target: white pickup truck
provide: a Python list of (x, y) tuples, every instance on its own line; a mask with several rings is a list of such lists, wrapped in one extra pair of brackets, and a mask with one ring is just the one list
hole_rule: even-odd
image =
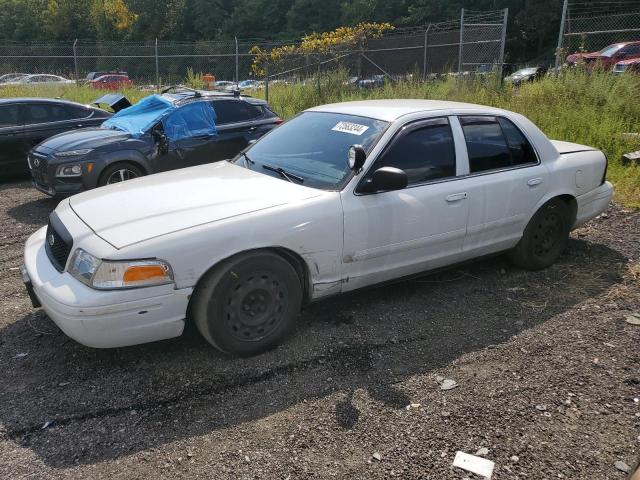
[(32, 298), (68, 336), (92, 347), (118, 347), (180, 336), (187, 321), (193, 321), (210, 344), (232, 355), (252, 355), (278, 344), (293, 327), (302, 305), (310, 301), (504, 251), (516, 265), (533, 270), (549, 266), (562, 254), (570, 231), (607, 209), (612, 196), (612, 185), (605, 180), (607, 160), (601, 151), (580, 145), (551, 141), (525, 117), (508, 111), (470, 104), (420, 100), (384, 100), (335, 104), (311, 108), (279, 127), (232, 160), (154, 175), (76, 195), (58, 204), (48, 224), (27, 240), (22, 275)]

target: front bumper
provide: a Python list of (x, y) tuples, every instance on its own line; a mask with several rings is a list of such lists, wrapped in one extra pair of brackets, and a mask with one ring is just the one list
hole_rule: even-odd
[(92, 289), (78, 281), (65, 271), (61, 273), (54, 268), (46, 254), (45, 247), (45, 227), (33, 234), (27, 241), (25, 248), (23, 279), (26, 284), (31, 283), (34, 295), (50, 318), (55, 322), (64, 333), (81, 344), (96, 348), (112, 348), (140, 344), (179, 336), (183, 332), (188, 302), (193, 288), (175, 290), (172, 285), (124, 290), (102, 291)]

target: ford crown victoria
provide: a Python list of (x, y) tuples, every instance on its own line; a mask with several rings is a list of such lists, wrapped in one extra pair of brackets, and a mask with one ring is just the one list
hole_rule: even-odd
[(420, 100), (381, 100), (324, 105), (305, 111), (244, 150), (235, 159), (141, 178), (76, 195), (59, 203), (48, 224), (27, 240), (22, 275), (32, 298), (68, 336), (90, 347), (119, 347), (181, 336), (186, 321), (193, 321), (204, 337), (218, 349), (233, 355), (252, 355), (279, 344), (294, 325), (300, 309), (306, 302), (504, 251), (516, 265), (529, 269), (547, 268), (560, 257), (572, 230), (606, 210), (612, 196), (612, 185), (605, 180), (607, 161), (603, 153), (591, 147), (550, 140), (527, 118), (508, 111), (469, 104)]

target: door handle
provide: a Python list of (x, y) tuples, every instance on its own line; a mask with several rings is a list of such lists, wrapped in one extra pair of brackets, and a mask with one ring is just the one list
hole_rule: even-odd
[(540, 185), (543, 181), (543, 179), (541, 178), (534, 178), (529, 180), (528, 179), (527, 184), (528, 186), (533, 187)]
[(258, 127), (256, 126), (252, 126), (254, 127), (251, 127), (247, 130), (250, 132), (255, 132), (253, 131), (257, 130)]
[(460, 193), (452, 194), (446, 197), (446, 201), (450, 203), (457, 202), (467, 198), (468, 194), (466, 192), (462, 192)]
[(76, 127), (78, 128), (82, 128), (85, 126), (82, 124), (77, 124)]

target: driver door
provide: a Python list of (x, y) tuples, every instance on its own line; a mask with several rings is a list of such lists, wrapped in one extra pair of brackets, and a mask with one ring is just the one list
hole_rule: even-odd
[(157, 144), (158, 152), (157, 162), (160, 167), (157, 171), (164, 171), (193, 166), (211, 162), (213, 145), (217, 136), (213, 119), (203, 115), (203, 108), (210, 108), (207, 102), (199, 102), (186, 105), (172, 113), (157, 126), (153, 136)]
[(342, 192), (342, 199), (344, 214), (344, 249), (343, 260), (344, 276), (348, 278), (343, 287), (345, 291), (409, 275), (455, 262), (461, 254), (467, 226), (470, 199), (466, 179), (456, 177), (461, 170), (456, 161), (456, 147), (449, 119), (443, 117), (414, 123), (403, 127), (360, 182), (359, 187), (380, 167), (389, 166), (401, 169), (408, 174), (408, 186), (402, 190), (362, 193), (357, 187), (355, 192)]

